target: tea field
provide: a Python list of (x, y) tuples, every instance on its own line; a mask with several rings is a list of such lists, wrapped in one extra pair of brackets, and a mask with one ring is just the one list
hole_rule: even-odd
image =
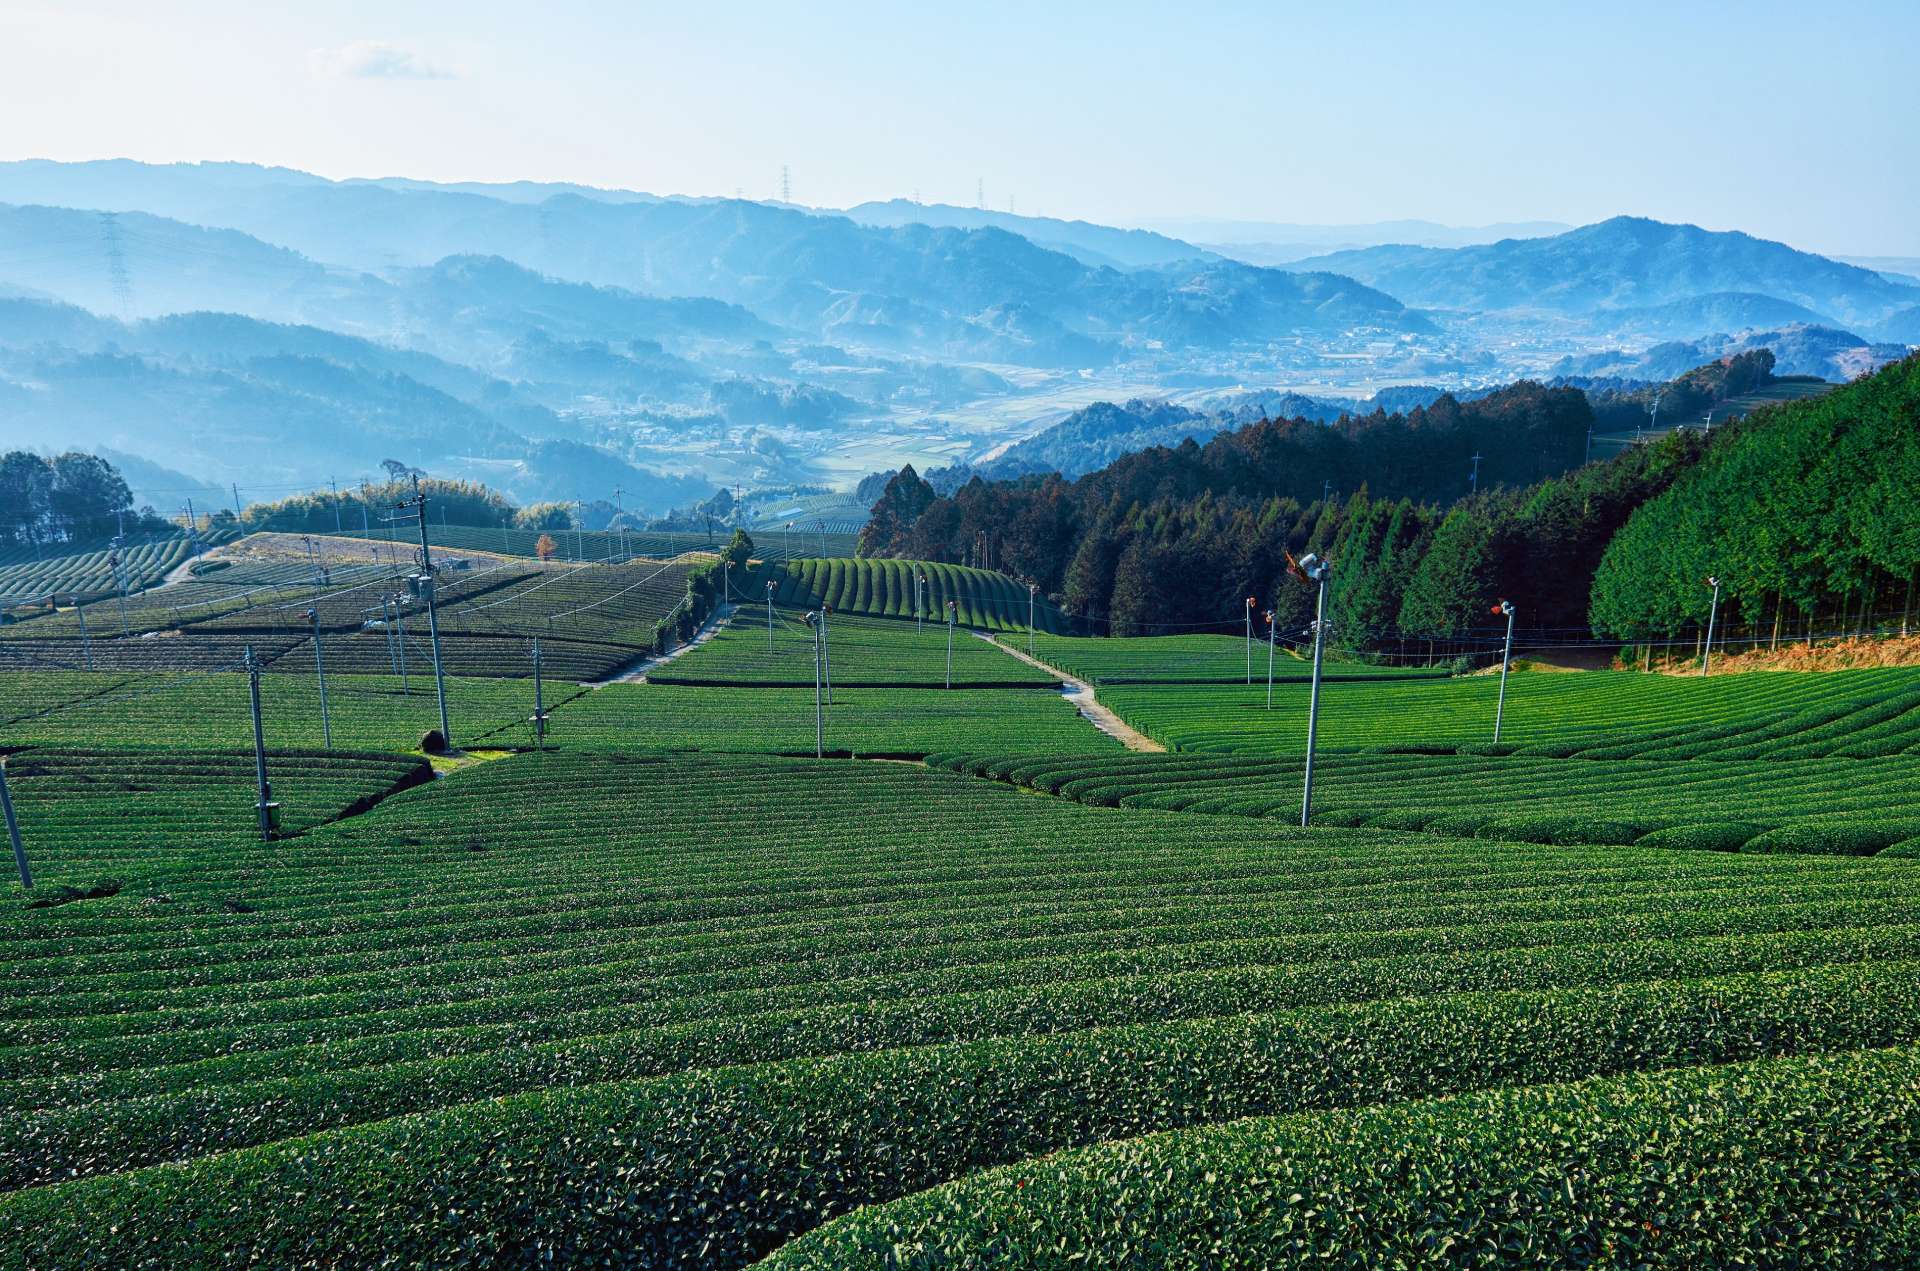
[[(1013, 657), (961, 627), (949, 634), (945, 622), (921, 623), (833, 612), (826, 621), (826, 662), (835, 685), (945, 688), (948, 682), (948, 656), (951, 649), (951, 683), (957, 687), (1059, 685), (1060, 678)], [(739, 605), (711, 638), (646, 677), (653, 684), (761, 685), (811, 687), (815, 677), (815, 640), (800, 611), (757, 605)]]
[[(1550, 1250), (1632, 1230), (1644, 1211), (1612, 1207), (1671, 1173), (1653, 1253), (1673, 1263), (1764, 1245), (1773, 1260), (1813, 1259), (1846, 1223), (1895, 1261), (1911, 1244), (1913, 1044), (1920, 1041), (1920, 872), (1889, 860), (1515, 844), (1086, 806), (905, 764), (611, 753), (522, 756), (460, 770), (279, 842), (182, 840), (172, 852), (77, 844), (52, 882), (116, 871), (116, 894), (4, 914), (10, 993), (1, 1004), (0, 1265), (135, 1267), (260, 1264), (558, 1265), (889, 1265), (889, 1242), (993, 1266), (1006, 1252), (1086, 1248), (1102, 1262), (1145, 1230), (1217, 1232), (1244, 1265), (1276, 1238), (1364, 1252), (1419, 1226), (1446, 1179), (1450, 1225), (1494, 1241), (1533, 1232)], [(27, 819), (50, 816), (30, 777), (18, 782)], [(1834, 1169), (1791, 1169), (1805, 1151), (1834, 1153)]]
[[(1299, 828), (1306, 667), (1279, 652), (1271, 710), (1258, 646), (1221, 634), (1102, 640), (1033, 632), (1035, 652), (1172, 751), (1131, 753), (1081, 715), (1054, 672), (1026, 663), (1025, 594), (1005, 577), (951, 569), (941, 584), (971, 607), (954, 630), (951, 689), (944, 621), (916, 626), (899, 561), (773, 563), (776, 606), (746, 605), (667, 661), (634, 661), (688, 592), (688, 563), (479, 564), (442, 593), (453, 755), (420, 755), (439, 708), (417, 616), (362, 628), (361, 601), (394, 584), (386, 567), (334, 567), (327, 590), (254, 560), (178, 622), (147, 592), (141, 631), (80, 641), (71, 609), (29, 618), (0, 637), (0, 755), (37, 885), (0, 895), (0, 1269), (361, 1266), (848, 1267), (1459, 1265), (1913, 1265), (1920, 1241), (1920, 670), (1743, 674), (1706, 679), (1607, 672), (1514, 675), (1499, 746), (1490, 742), (1496, 678), (1329, 664), (1312, 828)], [(260, 656), (264, 758), (280, 825), (261, 839), (247, 679), (239, 655)], [(816, 710), (812, 636), (799, 614), (830, 599), (831, 699)], [(312, 629), (280, 621), (319, 611), (332, 746), (326, 746)], [(536, 750), (530, 641), (541, 637), (546, 735)]]
[[(1920, 743), (1920, 669), (1916, 668), (1888, 668), (1831, 673), (1761, 672), (1701, 679), (1625, 672), (1517, 673), (1510, 677), (1501, 741), (1518, 753), (1609, 759), (1792, 759), (1836, 754), (1860, 758), (1899, 753)], [(1319, 744), (1330, 751), (1405, 748), (1446, 751), (1491, 744), (1499, 676), (1482, 674), (1445, 679), (1331, 680), (1323, 686)], [(1310, 689), (1300, 681), (1276, 686), (1272, 709), (1266, 707), (1265, 686), (1114, 684), (1099, 688), (1099, 697), (1137, 729), (1177, 750), (1256, 755), (1297, 754), (1303, 743)]]
[[(829, 604), (834, 611), (913, 620), (917, 613), (927, 624), (944, 623), (949, 600), (955, 605), (955, 622), (963, 628), (1027, 632), (1030, 607), (1026, 588), (998, 572), (943, 563), (887, 559), (797, 559), (779, 566), (771, 576), (776, 585), (774, 604), (783, 607), (809, 609)], [(1041, 598), (1031, 609), (1035, 628), (1044, 631), (1055, 629), (1064, 619)]]

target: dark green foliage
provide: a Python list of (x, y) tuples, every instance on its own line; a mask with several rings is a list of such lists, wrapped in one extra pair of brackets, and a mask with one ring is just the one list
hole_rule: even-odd
[(1909, 1182), (1920, 1167), (1920, 1052), (1910, 1047), (1829, 1058), (1796, 1059), (1477, 1094), (1441, 1100), (1173, 1132), (1002, 1168), (889, 1204), (859, 1211), (781, 1249), (766, 1265), (781, 1271), (914, 1267), (965, 1269), (1073, 1265), (1254, 1271), (1293, 1265), (1401, 1266), (1414, 1254), (1444, 1265), (1677, 1267), (1847, 1264), (1907, 1266), (1920, 1256), (1920, 1222)]
[(1748, 840), (1739, 850), (1750, 853), (1793, 852), (1861, 856), (1871, 856), (1889, 847), (1920, 835), (1920, 818), (1898, 821), (1863, 821), (1817, 820), (1777, 828)]
[(1722, 578), (1722, 621), (1737, 615), (1753, 622), (1858, 611), (1897, 608), (1911, 601), (1910, 584), (1920, 560), (1920, 428), (1920, 358), (1911, 357), (1822, 397), (1762, 410), (1717, 437), (1708, 459), (1635, 514), (1607, 548), (1594, 583), (1591, 614), (1595, 629), (1624, 638), (1672, 634), (1705, 624), (1712, 591), (1702, 583), (1710, 575)]
[(891, 477), (872, 506), (869, 519), (860, 532), (855, 555), (862, 557), (898, 555), (916, 522), (937, 497), (932, 487), (908, 464)]
[(1652, 831), (1635, 840), (1637, 846), (1690, 850), (1739, 851), (1744, 844), (1765, 833), (1766, 827), (1752, 823), (1738, 821), (1680, 825)]

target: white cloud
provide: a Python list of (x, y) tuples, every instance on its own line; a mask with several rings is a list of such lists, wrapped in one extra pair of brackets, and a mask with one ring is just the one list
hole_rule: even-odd
[(333, 48), (317, 49), (310, 54), (310, 62), (315, 74), (333, 78), (405, 79), (444, 79), (454, 77), (451, 70), (428, 60), (410, 50), (379, 41), (363, 40)]

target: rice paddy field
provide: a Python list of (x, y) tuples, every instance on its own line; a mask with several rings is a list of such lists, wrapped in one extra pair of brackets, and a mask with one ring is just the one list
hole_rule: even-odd
[[(391, 630), (326, 629), (328, 746), (310, 634), (247, 627), (243, 607), (144, 640), (194, 642), (191, 669), (128, 657), (77, 670), (8, 652), (56, 642), (0, 638), (0, 753), (36, 885), (0, 896), (0, 1268), (670, 1267), (1907, 1266), (1920, 1256), (1920, 672), (1898, 669), (1691, 678), (1618, 672), (1514, 675), (1494, 745), (1496, 680), (1333, 666), (1322, 697), (1312, 825), (1299, 826), (1307, 686), (1245, 681), (1245, 640), (1213, 635), (1101, 641), (1034, 632), (1040, 669), (1025, 662), (1024, 592), (956, 575), (976, 609), (955, 631), (950, 688), (945, 623), (917, 627), (885, 562), (814, 561), (777, 572), (775, 609), (748, 606), (674, 658), (605, 675), (687, 580), (649, 565), (499, 565), (449, 603), (443, 641), (480, 659), (446, 681), (453, 753), (420, 753), (439, 711), (430, 671), (393, 675)], [(278, 826), (261, 836), (247, 676), (233, 669), (234, 640), (259, 645), (265, 763)], [(1167, 753), (1131, 753), (1082, 715), (1057, 682), (1070, 673)], [(817, 707), (807, 610), (828, 603), (833, 685)], [(547, 618), (543, 736), (519, 658)]]

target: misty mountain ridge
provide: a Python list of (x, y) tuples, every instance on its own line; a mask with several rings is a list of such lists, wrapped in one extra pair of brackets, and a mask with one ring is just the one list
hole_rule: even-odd
[(1901, 286), (1874, 272), (1735, 231), (1718, 232), (1623, 215), (1547, 238), (1511, 239), (1487, 245), (1456, 248), (1384, 246), (1308, 258), (1288, 267), (1342, 272), (1421, 307), (1459, 311), (1530, 310), (1589, 316), (1612, 310), (1644, 309), (1724, 293), (1751, 293), (1786, 301), (1817, 315), (1870, 326), (1920, 300), (1920, 289)]

